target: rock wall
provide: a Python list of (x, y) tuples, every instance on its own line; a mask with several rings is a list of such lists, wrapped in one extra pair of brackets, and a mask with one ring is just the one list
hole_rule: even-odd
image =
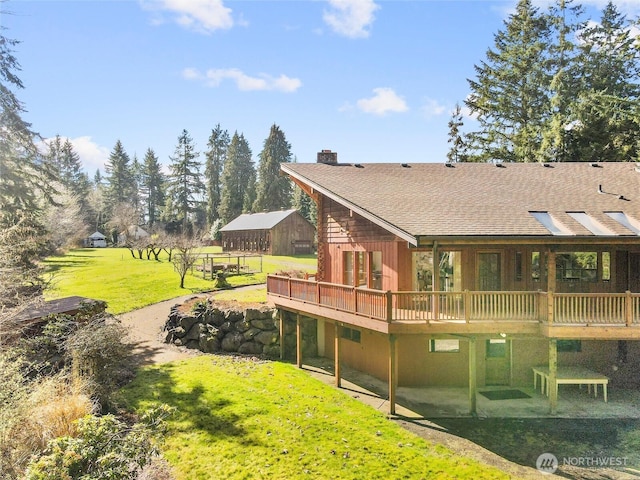
[[(278, 358), (280, 354), (280, 317), (277, 310), (269, 307), (251, 308), (240, 310), (236, 307), (219, 307), (209, 299), (199, 301), (188, 307), (181, 305), (173, 305), (164, 327), (166, 333), (165, 342), (209, 353), (224, 352), (257, 355), (263, 355), (269, 358)], [(303, 355), (317, 356), (317, 320), (304, 318), (302, 322), (303, 328)], [(295, 316), (284, 311), (285, 331), (285, 358), (296, 358), (296, 327)]]

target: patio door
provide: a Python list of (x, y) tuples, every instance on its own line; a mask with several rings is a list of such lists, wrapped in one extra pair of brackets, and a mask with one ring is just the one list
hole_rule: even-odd
[(492, 385), (510, 385), (511, 381), (511, 341), (505, 338), (498, 338), (494, 339), (487, 339), (485, 347), (485, 383), (487, 386)]

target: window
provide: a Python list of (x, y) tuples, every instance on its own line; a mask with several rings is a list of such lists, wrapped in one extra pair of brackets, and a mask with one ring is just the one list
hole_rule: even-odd
[(455, 251), (449, 251), (440, 253), (439, 269), (440, 277), (440, 291), (453, 291), (462, 292), (462, 271), (461, 252)]
[(437, 353), (456, 353), (460, 351), (459, 340), (453, 339), (430, 339), (430, 352)]
[(515, 281), (522, 281), (523, 277), (523, 266), (522, 261), (523, 255), (522, 257), (522, 252), (515, 252), (514, 267), (514, 273)]
[(558, 253), (556, 256), (556, 280), (563, 282), (597, 282), (597, 267), (598, 257), (597, 252), (571, 252), (569, 253)]
[(601, 253), (602, 265), (602, 280), (605, 281), (610, 281), (611, 277), (611, 267), (610, 252), (603, 252)]
[(486, 342), (486, 358), (502, 358), (506, 357), (507, 353), (507, 343), (506, 339), (488, 339)]
[(375, 251), (370, 253), (369, 263), (371, 272), (372, 279), (371, 284), (371, 288), (379, 290), (382, 290), (383, 286), (382, 281), (383, 278), (382, 273), (382, 252)]
[(581, 352), (581, 340), (557, 340), (557, 352)]
[(343, 252), (344, 277), (343, 282), (346, 285), (354, 285), (354, 257), (353, 252)]
[(541, 255), (540, 257), (540, 252), (532, 252), (531, 257), (531, 276), (533, 281), (540, 281), (541, 265), (540, 261)]
[(358, 274), (358, 282), (356, 286), (368, 286), (367, 277), (367, 267), (365, 259), (366, 257), (366, 253), (362, 251), (355, 253), (356, 258), (356, 262)]
[(361, 332), (358, 330), (347, 327), (341, 327), (341, 338), (346, 339), (352, 341), (356, 343), (361, 343)]
[(433, 251), (414, 251), (412, 254), (413, 276), (413, 291), (433, 291)]

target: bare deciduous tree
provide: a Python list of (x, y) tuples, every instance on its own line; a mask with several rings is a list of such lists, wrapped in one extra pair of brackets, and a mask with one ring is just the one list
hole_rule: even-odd
[(184, 280), (187, 273), (194, 265), (198, 258), (201, 245), (201, 243), (197, 236), (191, 237), (183, 235), (176, 238), (176, 241), (174, 249), (175, 251), (171, 260), (175, 269), (180, 276), (180, 288), (184, 288)]

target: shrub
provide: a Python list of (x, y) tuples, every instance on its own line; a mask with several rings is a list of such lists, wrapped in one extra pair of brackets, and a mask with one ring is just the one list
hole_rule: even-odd
[(68, 436), (60, 437), (50, 441), (45, 454), (31, 463), (27, 469), (26, 480), (65, 480), (69, 479), (96, 480), (108, 479), (113, 480), (135, 479), (144, 466), (148, 464), (157, 452), (152, 440), (152, 433), (157, 435), (164, 425), (164, 418), (172, 412), (170, 407), (162, 405), (147, 412), (141, 417), (141, 421), (130, 426), (113, 415), (97, 416), (89, 415), (77, 421), (78, 437)]

